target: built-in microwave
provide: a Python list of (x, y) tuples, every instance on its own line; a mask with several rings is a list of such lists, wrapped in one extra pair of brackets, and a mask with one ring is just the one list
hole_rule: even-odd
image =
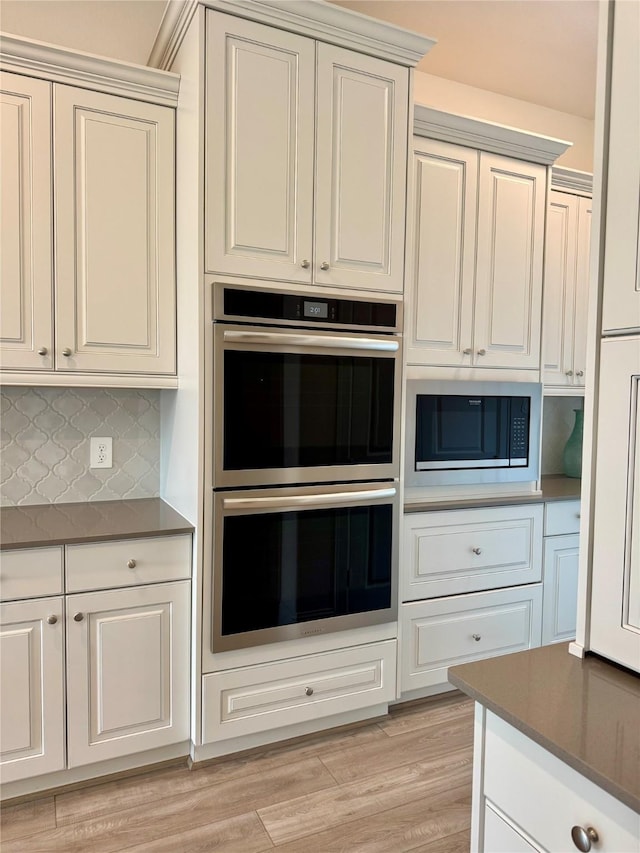
[(542, 386), (536, 383), (476, 382), (428, 380), (408, 380), (407, 385), (405, 482), (408, 487), (536, 481), (539, 476), (540, 434)]

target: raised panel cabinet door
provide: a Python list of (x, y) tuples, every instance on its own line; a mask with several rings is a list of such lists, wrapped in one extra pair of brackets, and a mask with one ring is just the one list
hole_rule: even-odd
[(592, 214), (592, 199), (581, 197), (578, 201), (577, 246), (576, 269), (574, 344), (573, 357), (574, 385), (585, 386), (586, 374), (587, 325), (588, 320), (590, 259), (590, 245)]
[(640, 5), (636, 2), (615, 2), (614, 7), (614, 31), (611, 58), (611, 86), (608, 165), (604, 254), (604, 278), (602, 316), (603, 334), (610, 334), (616, 331), (640, 331)]
[(64, 625), (62, 597), (6, 603), (0, 606), (0, 775), (4, 783), (65, 769), (64, 721)]
[(314, 279), (317, 284), (361, 288), (368, 290), (402, 292), (403, 286), (408, 134), (408, 70), (390, 63), (326, 44), (317, 44), (316, 179)]
[(408, 219), (407, 260), (409, 282), (407, 332), (408, 341), (407, 360), (410, 364), (469, 366), (471, 361), (473, 302), (474, 288), (478, 154), (474, 150), (415, 137), (413, 154), (413, 191)]
[(108, 373), (175, 374), (176, 296), (175, 292), (174, 111), (169, 108), (61, 85), (54, 88), (55, 201), (56, 227), (56, 369)]
[(546, 184), (546, 167), (482, 152), (480, 158), (478, 232), (474, 332), (475, 365), (481, 367), (540, 368), (541, 334), (542, 286)]
[(543, 365), (543, 383), (556, 386), (572, 386), (574, 374), (573, 359), (575, 314), (577, 309), (576, 298), (577, 229), (578, 223), (578, 198), (573, 195), (552, 191), (549, 196), (547, 214), (543, 306)]
[(0, 137), (0, 299), (0, 363), (3, 368), (29, 370), (47, 370), (53, 367), (52, 193), (51, 167), (51, 83), (6, 72), (0, 72), (0, 123), (2, 130)]
[(120, 590), (72, 595), (67, 598), (67, 640), (68, 758), (69, 768), (185, 741), (189, 736), (189, 619), (190, 581), (182, 581)]
[(543, 573), (543, 611), (542, 644), (575, 640), (576, 629), (578, 573), (579, 561), (579, 536), (575, 534), (546, 538), (544, 544)]
[(209, 271), (310, 283), (312, 272), (312, 231), (313, 201), (315, 44), (312, 39), (215, 12), (207, 12), (206, 113), (205, 265)]
[(601, 343), (600, 373), (598, 395), (597, 446), (594, 497), (595, 516), (593, 538), (590, 649), (640, 673), (640, 505), (640, 336), (621, 339), (603, 339)]

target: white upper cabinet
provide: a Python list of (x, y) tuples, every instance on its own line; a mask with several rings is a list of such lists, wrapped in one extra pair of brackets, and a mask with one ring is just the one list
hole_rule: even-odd
[(591, 199), (553, 190), (548, 200), (543, 309), (543, 382), (548, 386), (582, 391), (585, 383), (586, 365), (586, 336), (588, 301), (590, 233), (592, 205)]
[(174, 111), (161, 106), (65, 86), (54, 87), (55, 208), (56, 234), (56, 369), (121, 373), (175, 373), (174, 163)]
[(602, 328), (604, 334), (633, 331), (640, 332), (640, 4), (632, 2), (616, 2), (615, 7), (615, 28), (611, 58), (611, 85), (609, 141), (604, 256), (604, 276), (606, 283), (603, 293)]
[(0, 313), (0, 339), (2, 367), (42, 370), (51, 369), (53, 362), (52, 244), (51, 165), (51, 83), (2, 71), (0, 75), (0, 122), (2, 129), (0, 140), (0, 184), (1, 224), (0, 280), (2, 284), (2, 309)]
[(404, 226), (408, 93), (408, 69), (338, 47), (321, 44), (310, 38), (211, 11), (207, 15), (206, 226), (206, 271), (306, 283), (402, 292), (403, 281)]
[(546, 180), (546, 166), (420, 137), (414, 137), (413, 194), (409, 211), (408, 242), (408, 363), (452, 367), (538, 369), (540, 360), (540, 335)]

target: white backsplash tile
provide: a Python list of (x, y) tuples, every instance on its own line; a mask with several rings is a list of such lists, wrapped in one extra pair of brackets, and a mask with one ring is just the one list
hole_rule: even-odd
[(583, 397), (565, 397), (545, 396), (543, 407), (543, 422), (541, 466), (542, 474), (563, 474), (563, 452), (567, 441), (573, 429), (575, 420), (574, 409), (583, 409)]
[[(6, 387), (0, 393), (0, 445), (2, 453), (0, 472), (0, 505), (5, 506), (91, 500), (155, 497), (159, 494), (160, 436), (160, 392), (154, 390)], [(89, 469), (89, 439), (93, 436), (111, 436), (113, 440), (113, 469)]]

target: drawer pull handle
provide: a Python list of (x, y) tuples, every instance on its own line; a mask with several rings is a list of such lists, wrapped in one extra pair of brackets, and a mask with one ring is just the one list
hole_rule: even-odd
[(47, 347), (43, 346), (38, 349), (38, 354), (41, 356), (45, 356), (49, 353)]
[(482, 348), (477, 350), (477, 354), (478, 356), (482, 356), (486, 355), (486, 349)]
[(472, 633), (472, 638), (477, 642), (479, 642), (481, 639), (481, 635), (476, 633), (474, 633), (473, 635)]
[(74, 621), (79, 622), (83, 621), (85, 615), (81, 612), (76, 612), (73, 617)]
[(47, 623), (51, 625), (55, 625), (57, 623), (58, 619), (58, 617), (54, 614), (52, 614), (47, 617)]
[(472, 550), (473, 553), (477, 555), (481, 555), (482, 553), (482, 548), (480, 547), (473, 547)]
[(127, 565), (129, 569), (133, 569), (137, 567), (136, 566), (137, 564), (135, 559), (129, 559), (127, 563)]
[(584, 853), (587, 853), (591, 850), (592, 842), (597, 843), (599, 840), (599, 836), (596, 830), (590, 826), (586, 828), (577, 825), (572, 827), (571, 832), (572, 839), (576, 848)]
[(309, 696), (313, 695), (313, 691), (314, 692), (312, 687), (306, 687), (305, 689), (305, 693), (308, 697)]
[(576, 512), (576, 516), (579, 520), (581, 517), (581, 515), (579, 511), (577, 514)]
[(310, 264), (309, 260), (305, 259), (303, 259), (300, 264), (303, 269), (308, 269), (310, 265)]
[(466, 355), (471, 355), (473, 351), (472, 348), (464, 348), (463, 350), (463, 354)]
[(330, 265), (329, 264), (327, 261), (323, 261), (320, 265), (320, 269), (324, 271), (328, 270)]
[(69, 348), (67, 347), (62, 350), (62, 355), (65, 357), (70, 357), (72, 354), (72, 350)]

